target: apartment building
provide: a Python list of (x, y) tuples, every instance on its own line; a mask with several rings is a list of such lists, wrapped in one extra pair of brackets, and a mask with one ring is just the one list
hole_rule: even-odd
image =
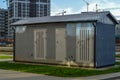
[(8, 32), (8, 36), (12, 37), (13, 35), (13, 31), (11, 26), (9, 25), (14, 22), (25, 18), (34, 17), (51, 16), (50, 15), (50, 0), (9, 0), (9, 23)]
[(3, 38), (5, 38), (7, 36), (8, 28), (8, 10), (6, 9), (0, 9), (0, 39)]

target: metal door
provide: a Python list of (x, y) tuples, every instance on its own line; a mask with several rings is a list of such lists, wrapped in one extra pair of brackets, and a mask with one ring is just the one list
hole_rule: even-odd
[(65, 60), (66, 54), (66, 32), (65, 28), (57, 28), (56, 31), (56, 59), (57, 61), (61, 61)]
[(35, 53), (34, 58), (37, 59), (45, 59), (46, 55), (46, 49), (47, 51), (46, 46), (46, 29), (40, 29), (42, 30), (37, 30), (34, 32), (35, 38), (34, 37), (35, 41)]
[(89, 28), (85, 27), (81, 27), (81, 28), (77, 30), (76, 44), (77, 46), (76, 50), (77, 54), (76, 57), (77, 55), (77, 62), (88, 63), (95, 61), (94, 60), (94, 27)]

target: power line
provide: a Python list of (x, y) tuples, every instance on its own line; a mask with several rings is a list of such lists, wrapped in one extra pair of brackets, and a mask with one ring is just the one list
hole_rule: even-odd
[(115, 10), (120, 9), (120, 7), (113, 7), (115, 8), (110, 8), (98, 9), (96, 10), (100, 11), (103, 10), (101, 11), (111, 10)]

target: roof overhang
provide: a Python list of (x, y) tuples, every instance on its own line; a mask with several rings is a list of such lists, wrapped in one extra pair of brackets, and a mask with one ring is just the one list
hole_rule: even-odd
[(97, 20), (79, 20), (81, 21), (77, 20), (79, 21), (61, 21), (57, 22), (59, 21), (54, 22), (56, 21), (52, 22), (43, 22), (35, 23), (31, 23), (19, 24), (13, 23), (10, 25), (15, 26), (20, 26), (29, 25), (33, 25), (44, 24), (57, 23), (75, 23), (82, 22), (80, 23), (89, 22), (97, 22)]
[(58, 16), (53, 16), (39, 17), (35, 18), (34, 16), (34, 18), (30, 18), (22, 20), (16, 22), (11, 24), (13, 26), (28, 25), (39, 24), (54, 23), (60, 23), (73, 22), (71, 23), (76, 22), (94, 22), (102, 20), (100, 19), (106, 16), (110, 17), (110, 19), (115, 23), (113, 24), (118, 24), (118, 22), (114, 16), (108, 11), (103, 11), (105, 12), (87, 12), (79, 14), (68, 15)]
[(110, 12), (108, 15), (115, 24), (118, 24), (119, 22)]

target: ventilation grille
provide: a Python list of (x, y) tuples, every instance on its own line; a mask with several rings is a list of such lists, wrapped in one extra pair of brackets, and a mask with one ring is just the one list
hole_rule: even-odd
[(91, 61), (91, 59), (93, 55), (93, 50), (94, 46), (93, 48), (94, 44), (93, 46), (94, 43), (93, 42), (94, 38), (93, 40), (94, 33), (93, 35), (93, 30), (81, 29), (80, 31), (80, 35), (79, 38), (80, 36), (79, 47), (79, 58), (80, 62), (87, 62)]

